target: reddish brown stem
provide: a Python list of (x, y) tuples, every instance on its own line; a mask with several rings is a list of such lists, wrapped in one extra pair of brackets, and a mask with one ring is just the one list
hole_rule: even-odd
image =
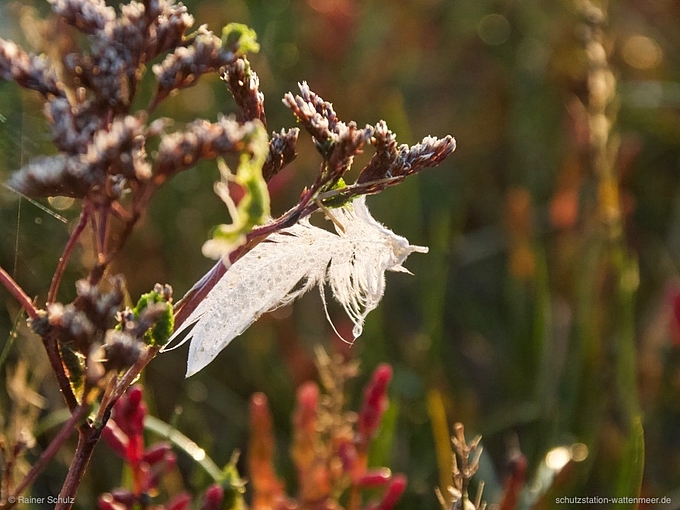
[(0, 266), (0, 281), (15, 298), (26, 311), (29, 318), (36, 319), (39, 317), (38, 310), (35, 306), (32, 301), (24, 291), (12, 277)]
[(72, 390), (68, 376), (66, 374), (62, 361), (57, 339), (54, 335), (54, 331), (50, 330), (48, 333), (42, 336), (42, 341), (48, 357), (49, 362), (57, 380), (62, 395), (70, 411), (73, 412), (78, 405), (78, 402)]
[(106, 258), (107, 248), (107, 242), (109, 230), (109, 219), (110, 207), (106, 206), (99, 209), (99, 215), (100, 219), (99, 224), (98, 240), (99, 252), (102, 258)]
[[(231, 265), (271, 234), (284, 228), (292, 226), (295, 222), (317, 210), (318, 205), (311, 201), (314, 193), (307, 190), (298, 205), (273, 222), (254, 229), (246, 235), (246, 243), (230, 253), (229, 258)], [(224, 274), (227, 269), (221, 260), (195, 284), (175, 306), (175, 329), (179, 328)]]
[(78, 489), (96, 446), (100, 439), (103, 430), (110, 417), (113, 406), (135, 380), (146, 366), (155, 356), (159, 352), (160, 347), (151, 347), (139, 361), (134, 365), (121, 377), (107, 402), (102, 402), (100, 406), (100, 413), (95, 421), (96, 427), (87, 426), (80, 428), (78, 444), (67, 475), (59, 495), (55, 510), (69, 510), (73, 505)]
[(185, 295), (175, 306), (175, 316), (174, 321), (176, 330), (184, 323), (191, 313), (205, 297), (224, 274), (226, 271), (226, 266), (220, 260), (212, 267), (210, 271), (203, 276)]
[(112, 202), (110, 206), (112, 214), (113, 214), (118, 218), (124, 222), (128, 222), (131, 218), (131, 214), (126, 210), (123, 207), (119, 202)]
[(103, 426), (107, 421), (113, 407), (116, 402), (137, 379), (139, 375), (153, 358), (157, 355), (162, 346), (151, 346), (136, 363), (127, 370), (117, 382), (112, 390), (107, 389), (106, 395), (102, 400), (100, 404), (99, 412), (95, 420), (96, 426)]
[(98, 428), (81, 428), (79, 431), (79, 436), (77, 448), (73, 458), (65, 481), (59, 494), (55, 510), (68, 510), (72, 508), (78, 489), (93, 453), (96, 445), (100, 438), (104, 425)]
[(56, 269), (52, 279), (47, 298), (47, 304), (55, 302), (60, 284), (68, 261), (73, 250), (76, 244), (87, 224), (90, 213), (90, 206), (84, 203), (78, 223), (71, 234), (60, 258)]
[(92, 268), (89, 279), (91, 283), (95, 283), (99, 281), (103, 275), (106, 269), (120, 249), (124, 246), (133, 230), (146, 208), (151, 197), (157, 186), (152, 183), (146, 183), (146, 185), (141, 189), (130, 213), (125, 212), (119, 204), (106, 209), (107, 216), (112, 211), (118, 216), (125, 219), (125, 224), (122, 233), (119, 235), (117, 243), (106, 251), (104, 256), (100, 257), (96, 265)]
[[(16, 502), (17, 496), (21, 494), (24, 490), (32, 484), (48, 463), (60, 449), (76, 427), (86, 416), (89, 410), (87, 406), (77, 406), (74, 410), (70, 418), (64, 424), (61, 429), (52, 440), (28, 473), (24, 478), (17, 486), (8, 500), (12, 500)], [(7, 505), (3, 510), (8, 510), (13, 507), (16, 503)]]
[[(70, 410), (73, 411), (78, 404), (76, 399), (72, 392), (68, 378), (65, 373), (58, 347), (57, 341), (50, 332), (41, 337), (51, 366), (55, 374), (61, 391)], [(36, 320), (40, 318), (38, 310), (20, 286), (0, 266), (0, 281), (19, 302), (26, 311), (30, 319)]]

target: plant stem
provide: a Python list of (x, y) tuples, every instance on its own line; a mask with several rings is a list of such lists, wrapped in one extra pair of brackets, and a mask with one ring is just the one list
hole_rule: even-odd
[(109, 221), (110, 206), (102, 206), (99, 211), (100, 220), (98, 224), (99, 230), (97, 233), (97, 238), (99, 257), (103, 259), (106, 257), (107, 249), (107, 243), (109, 228)]
[(93, 453), (94, 449), (100, 438), (105, 423), (101, 427), (95, 428), (87, 427), (79, 430), (79, 436), (77, 448), (69, 468), (68, 474), (59, 495), (55, 510), (67, 510), (71, 509), (78, 489)]
[(69, 238), (61, 256), (51, 282), (47, 297), (47, 304), (55, 302), (62, 277), (71, 254), (76, 244), (87, 224), (90, 213), (90, 209), (88, 205), (84, 203), (78, 223)]
[[(78, 404), (70, 386), (69, 380), (64, 371), (56, 339), (50, 331), (41, 337), (47, 353), (50, 364), (54, 372), (65, 400), (70, 410), (73, 411)], [(24, 291), (11, 277), (5, 270), (0, 267), (0, 281), (19, 302), (26, 312), (30, 319), (36, 320), (40, 318), (38, 310)]]
[(35, 306), (32, 301), (24, 291), (12, 277), (0, 266), (0, 281), (15, 298), (26, 311), (29, 318), (34, 319), (39, 318), (38, 310)]
[(112, 408), (113, 405), (137, 379), (144, 369), (158, 353), (161, 349), (161, 346), (156, 345), (148, 348), (147, 350), (133, 366), (128, 369), (118, 382), (111, 398), (110, 408)]
[[(307, 216), (318, 209), (318, 205), (312, 201), (313, 192), (307, 191), (298, 205), (291, 209), (275, 221), (255, 228), (246, 235), (246, 243), (229, 254), (229, 261), (232, 265), (240, 258), (271, 234), (294, 224), (300, 219)], [(224, 263), (220, 260), (195, 284), (175, 306), (175, 331), (179, 328), (224, 274), (227, 269)]]
[(78, 402), (74, 394), (68, 377), (65, 372), (60, 353), (57, 339), (54, 335), (54, 330), (51, 329), (48, 333), (42, 336), (42, 341), (48, 357), (49, 362), (57, 380), (61, 392), (70, 411), (73, 412), (78, 405)]
[[(147, 184), (139, 193), (135, 200), (130, 213), (128, 213), (116, 202), (108, 206), (105, 211), (105, 216), (102, 214), (102, 222), (108, 225), (108, 215), (112, 213), (124, 220), (124, 226), (123, 231), (119, 234), (117, 243), (111, 247), (101, 251), (98, 255), (96, 264), (92, 269), (89, 277), (90, 283), (95, 283), (99, 282), (108, 266), (116, 255), (127, 241), (137, 223), (141, 218), (147, 208), (153, 192), (157, 189), (157, 185), (153, 184)], [(105, 246), (108, 235), (108, 226), (101, 230), (101, 244)]]
[(195, 284), (175, 306), (175, 331), (179, 328), (208, 293), (225, 273), (227, 269), (224, 263), (220, 260)]
[(78, 489), (93, 453), (96, 445), (99, 441), (103, 430), (110, 417), (114, 404), (137, 378), (141, 372), (159, 351), (161, 347), (151, 347), (140, 360), (127, 371), (117, 384), (108, 401), (100, 404), (100, 412), (95, 421), (96, 427), (84, 427), (79, 430), (79, 438), (77, 448), (71, 463), (67, 477), (61, 489), (55, 510), (69, 510), (72, 506)]

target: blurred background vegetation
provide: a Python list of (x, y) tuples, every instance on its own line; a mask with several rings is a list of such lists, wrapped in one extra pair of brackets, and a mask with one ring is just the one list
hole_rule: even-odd
[[(607, 143), (614, 178), (607, 193), (593, 159), (589, 123), (589, 73), (583, 33), (591, 24), (577, 2), (462, 0), (187, 0), (188, 10), (217, 33), (229, 21), (245, 22), (256, 30), (263, 49), (250, 58), (265, 92), (269, 130), (295, 125), (293, 117), (279, 99), (303, 79), (325, 99), (333, 102), (340, 119), (366, 124), (384, 118), (401, 143), (415, 143), (427, 135), (455, 135), (459, 149), (442, 165), (368, 200), (375, 216), (415, 244), (430, 246), (430, 254), (412, 256), (406, 266), (416, 275), (389, 274), (385, 300), (368, 319), (363, 337), (350, 349), (335, 339), (315, 294), (263, 318), (198, 375), (184, 380), (185, 350), (162, 355), (149, 366), (144, 381), (151, 411), (199, 443), (219, 465), (227, 463), (234, 449), (247, 447), (247, 399), (256, 390), (268, 394), (277, 424), (279, 468), (289, 478), (288, 442), (295, 387), (315, 376), (313, 346), (320, 343), (361, 361), (363, 368), (353, 399), (378, 362), (391, 362), (396, 376), (391, 386), (392, 420), (384, 433), (393, 435), (374, 458), (409, 477), (409, 486), (399, 508), (439, 508), (432, 488), (448, 480), (447, 437), (454, 422), (464, 422), (469, 433), (482, 433), (485, 452), (478, 478), (486, 481), (485, 500), (498, 504), (506, 477), (517, 468), (518, 448), (527, 458), (526, 498), (544, 494), (556, 469), (572, 458), (548, 495), (637, 495), (643, 451), (640, 424), (645, 428), (643, 495), (680, 499), (680, 281), (680, 5), (672, 0), (624, 0), (610, 4), (603, 43), (616, 80), (616, 96), (607, 109), (607, 118), (615, 123)], [(226, 209), (211, 189), (218, 171), (209, 165), (179, 175), (159, 192), (147, 217), (114, 267), (125, 275), (133, 298), (160, 282), (172, 284), (178, 298), (212, 265), (199, 251), (212, 226), (225, 221)], [(63, 199), (42, 203), (64, 221), (0, 187), (0, 262), (30, 294), (44, 297), (57, 259), (78, 212), (78, 205)], [(33, 157), (53, 151), (38, 96), (0, 82), (0, 179)], [(183, 121), (232, 112), (233, 103), (223, 82), (208, 79), (172, 98), (157, 114)], [(319, 163), (309, 138), (301, 135), (299, 158), (270, 184), (275, 215), (292, 206)], [(0, 3), (0, 36), (28, 45), (36, 40), (31, 8), (46, 16), (50, 8), (40, 2)], [(101, 445), (79, 503), (85, 505), (119, 478), (120, 466)], [(3, 288), (0, 292), (0, 346), (7, 338), (19, 308)], [(45, 355), (23, 334), (9, 356), (29, 358), (36, 374)], [(53, 407), (61, 405), (48, 374), (40, 389)], [(66, 463), (40, 483), (59, 485)], [(83, 274), (74, 262), (66, 273), (72, 282)], [(341, 310), (331, 308), (332, 317), (343, 327)], [(612, 217), (601, 216), (608, 195)], [(180, 459), (186, 473), (192, 468), (188, 459)], [(63, 284), (63, 294), (73, 293), (73, 285)], [(81, 250), (84, 265), (90, 252)]]

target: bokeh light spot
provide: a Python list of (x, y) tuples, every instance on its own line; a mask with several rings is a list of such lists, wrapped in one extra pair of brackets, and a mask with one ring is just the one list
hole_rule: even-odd
[(57, 210), (65, 210), (70, 208), (74, 204), (75, 200), (74, 198), (70, 197), (54, 196), (56, 197), (49, 197), (48, 200), (50, 206)]
[(510, 35), (511, 29), (509, 22), (502, 14), (490, 14), (483, 17), (478, 26), (478, 34), (484, 43), (491, 46), (500, 45), (507, 41)]
[(586, 444), (580, 443), (575, 443), (570, 447), (571, 453), (571, 457), (573, 461), (578, 462), (584, 461), (588, 456), (589, 450)]
[(652, 69), (658, 66), (661, 62), (663, 58), (663, 51), (657, 42), (651, 38), (639, 35), (630, 37), (624, 42), (622, 50), (622, 55), (625, 62), (632, 67), (637, 69), (644, 70)]
[(300, 53), (297, 45), (290, 43), (282, 43), (277, 49), (277, 58), (275, 62), (279, 67), (283, 68), (287, 68), (291, 67), (297, 63), (299, 59)]
[(571, 459), (571, 450), (563, 446), (562, 446), (551, 449), (546, 455), (545, 462), (547, 467), (551, 469), (556, 471), (560, 471)]
[(201, 382), (192, 380), (191, 384), (187, 384), (186, 391), (187, 391), (187, 395), (192, 401), (197, 402), (203, 402), (207, 399), (208, 393), (207, 387)]

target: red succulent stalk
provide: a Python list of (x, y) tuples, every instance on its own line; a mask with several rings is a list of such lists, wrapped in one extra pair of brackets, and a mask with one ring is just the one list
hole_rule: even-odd
[(256, 393), (251, 397), (250, 411), (251, 437), (249, 447), (248, 464), (253, 493), (252, 508), (274, 508), (277, 501), (284, 499), (283, 484), (280, 479), (276, 476), (274, 468), (274, 439), (272, 418), (267, 398), (263, 393)]

